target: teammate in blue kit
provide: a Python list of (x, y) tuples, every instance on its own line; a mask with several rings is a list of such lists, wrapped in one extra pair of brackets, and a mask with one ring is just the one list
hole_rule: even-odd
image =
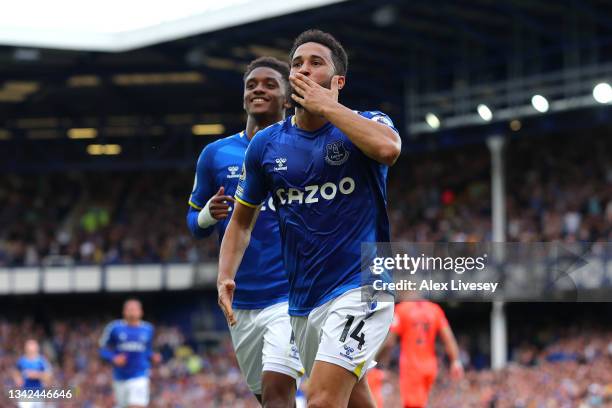
[(253, 221), (257, 216), (257, 209), (270, 193), (279, 217), (282, 238), (284, 263), (289, 277), (289, 312), (301, 359), (310, 377), (308, 407), (375, 407), (364, 376), (386, 336), (393, 318), (393, 301), (381, 301), (383, 294), (372, 292), (362, 300), (362, 290), (367, 294), (368, 283), (362, 279), (361, 246), (363, 242), (389, 242), (389, 224), (386, 209), (386, 179), (388, 167), (397, 160), (401, 149), (401, 139), (388, 116), (378, 111), (354, 112), (338, 102), (338, 91), (344, 87), (348, 62), (346, 52), (334, 37), (318, 30), (309, 30), (298, 36), (290, 53), (292, 98), (296, 105), (295, 115), (260, 131), (251, 142), (246, 154), (243, 172), (235, 196), (237, 202), (221, 246), (218, 282), (219, 300), (230, 325), (239, 324), (241, 317), (231, 308), (235, 284), (234, 277), (249, 241)]
[(153, 351), (154, 328), (151, 324), (142, 320), (143, 312), (141, 302), (135, 299), (128, 299), (123, 305), (123, 320), (115, 320), (107, 325), (100, 340), (100, 357), (113, 365), (114, 390), (117, 407), (146, 407), (149, 402), (149, 371), (152, 363), (159, 363), (162, 357)]
[[(22, 390), (44, 391), (45, 386), (50, 384), (52, 371), (49, 362), (40, 353), (39, 343), (36, 340), (30, 339), (25, 342), (24, 349), (24, 355), (20, 357), (16, 364), (16, 368), (13, 373), (13, 379), (17, 387)], [(35, 408), (44, 407), (45, 403), (38, 401), (19, 401), (19, 408)]]
[[(237, 289), (232, 303), (240, 322), (230, 327), (231, 336), (239, 365), (249, 387), (264, 407), (293, 407), (295, 402), (296, 380), (303, 372), (296, 346), (293, 341), (288, 309), (288, 283), (282, 260), (279, 226), (272, 199), (268, 198), (254, 227), (251, 239), (236, 275)], [(263, 57), (255, 60), (248, 66), (244, 78), (243, 104), (247, 115), (246, 130), (212, 143), (204, 148), (197, 163), (196, 176), (187, 217), (188, 225), (193, 235), (198, 238), (210, 235), (216, 228), (221, 241), (229, 222), (228, 217), (248, 145), (257, 131), (283, 119), (285, 110), (288, 106), (289, 77), (289, 65), (271, 57)]]

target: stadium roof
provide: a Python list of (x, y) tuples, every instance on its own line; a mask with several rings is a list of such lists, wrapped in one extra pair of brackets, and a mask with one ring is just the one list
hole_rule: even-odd
[[(286, 59), (294, 37), (305, 29), (319, 28), (335, 34), (349, 52), (347, 86), (341, 95), (342, 102), (354, 109), (381, 109), (391, 116), (405, 137), (408, 133), (406, 119), (411, 95), (453, 90), (460, 100), (462, 90), (478, 85), (541, 76), (570, 69), (579, 70), (592, 65), (604, 66), (612, 61), (612, 3), (604, 0), (563, 0), (552, 2), (545, 0), (417, 0), (408, 2), (397, 0), (351, 0), (240, 24), (124, 52), (73, 51), (47, 48), (0, 46), (0, 139), (16, 140), (66, 138), (68, 128), (96, 128), (98, 138), (131, 137), (143, 139), (190, 135), (194, 124), (223, 123), (227, 132), (241, 129), (244, 120), (241, 99), (243, 70), (249, 61), (259, 56), (270, 55)], [(266, 1), (259, 1), (248, 8), (257, 8)]]
[(23, 0), (9, 4), (0, 15), (0, 44), (7, 45), (77, 50), (118, 52), (143, 47), (162, 42), (217, 30), (311, 8), (339, 2), (345, 0), (296, 0), (281, 2), (274, 0), (174, 0), (170, 2), (153, 2), (146, 0), (107, 0), (103, 2), (85, 2), (77, 0), (56, 0), (52, 2), (42, 2), (35, 0)]

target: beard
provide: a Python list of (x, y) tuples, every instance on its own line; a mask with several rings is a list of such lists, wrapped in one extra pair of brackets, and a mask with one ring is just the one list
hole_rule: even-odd
[[(289, 98), (289, 102), (290, 101), (292, 105), (291, 107), (294, 108), (300, 108), (305, 110), (308, 111), (307, 109), (302, 106), (302, 105), (291, 98)], [(332, 79), (333, 77), (328, 78), (325, 83), (319, 85), (325, 88), (330, 89), (331, 89), (331, 85)], [(290, 86), (290, 93), (301, 97), (302, 95), (299, 94), (293, 86)]]

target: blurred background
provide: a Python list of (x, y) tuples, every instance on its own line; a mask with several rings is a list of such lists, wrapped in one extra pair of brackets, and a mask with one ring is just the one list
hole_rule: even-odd
[[(242, 75), (249, 60), (266, 55), (286, 59), (294, 37), (307, 28), (320, 28), (337, 36), (349, 53), (349, 71), (340, 102), (355, 110), (380, 110), (390, 115), (402, 136), (404, 152), (389, 174), (388, 200), (393, 240), (411, 242), (475, 242), (482, 241), (604, 243), (589, 262), (598, 268), (597, 276), (582, 286), (612, 300), (612, 231), (612, 3), (603, 0), (401, 1), (370, 0), (264, 1), (191, 2), (178, 0), (158, 6), (138, 1), (83, 5), (67, 0), (46, 4), (28, 0), (7, 7), (0, 17), (0, 381), (4, 390), (13, 387), (10, 373), (27, 337), (37, 338), (53, 367), (55, 386), (76, 389), (76, 398), (57, 407), (112, 407), (111, 370), (98, 359), (97, 342), (105, 323), (120, 316), (123, 300), (134, 295), (143, 301), (146, 319), (157, 325), (156, 347), (164, 362), (153, 370), (151, 407), (161, 407), (239, 407), (257, 406), (238, 372), (224, 319), (216, 304), (217, 239), (193, 240), (184, 221), (197, 158), (205, 144), (243, 129)], [(430, 407), (612, 407), (612, 308), (609, 303), (542, 303), (534, 302), (500, 304), (448, 302), (442, 304), (459, 342), (467, 377), (454, 383), (442, 368), (430, 400)], [(396, 356), (388, 368), (384, 389), (385, 407), (399, 407)], [(12, 406), (2, 393), (0, 407)]]

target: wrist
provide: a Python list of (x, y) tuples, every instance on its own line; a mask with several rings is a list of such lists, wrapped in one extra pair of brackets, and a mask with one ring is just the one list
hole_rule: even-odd
[(210, 211), (210, 206), (211, 200), (209, 200), (201, 211), (199, 212), (197, 220), (198, 225), (200, 228), (205, 229), (214, 225), (218, 222), (212, 215)]
[(223, 286), (225, 284), (234, 280), (228, 277), (219, 277), (217, 280), (217, 287)]
[(321, 115), (327, 119), (329, 121), (331, 121), (331, 117), (332, 117), (334, 113), (340, 105), (340, 103), (332, 100), (327, 103), (322, 105), (321, 105), (320, 109)]

